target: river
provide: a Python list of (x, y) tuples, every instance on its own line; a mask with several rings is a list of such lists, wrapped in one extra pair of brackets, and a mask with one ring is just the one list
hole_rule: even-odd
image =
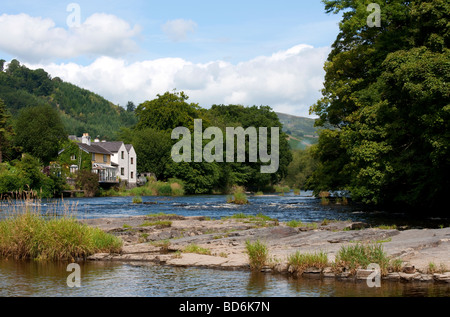
[[(59, 296), (154, 297), (328, 297), (378, 296), (387, 297), (436, 296), (450, 296), (450, 285), (421, 283), (409, 284), (386, 282), (378, 289), (368, 287), (364, 282), (341, 282), (333, 280), (319, 280), (297, 279), (280, 276), (239, 271), (217, 271), (193, 268), (184, 269), (153, 265), (109, 263), (81, 263), (81, 288), (68, 288), (67, 281), (68, 274), (65, 264), (52, 263), (20, 262), (0, 260), (0, 296)], [(31, 206), (44, 213), (74, 215), (80, 219), (131, 216), (164, 213), (176, 214), (186, 216), (206, 216), (216, 219), (238, 213), (242, 213), (255, 215), (261, 213), (281, 221), (300, 220), (304, 222), (320, 221), (327, 219), (362, 221), (375, 225), (382, 224), (415, 227), (437, 227), (450, 225), (449, 219), (438, 218), (414, 219), (406, 213), (387, 213), (382, 211), (366, 210), (360, 206), (350, 205), (333, 205), (323, 206), (309, 193), (304, 192), (299, 197), (293, 194), (249, 197), (250, 205), (241, 206), (231, 205), (226, 202), (226, 196), (145, 197), (143, 201), (150, 204), (134, 205), (131, 197), (86, 198), (40, 201)], [(17, 202), (7, 205), (3, 204), (0, 208), (0, 217), (5, 217), (16, 209), (20, 209), (24, 202)]]

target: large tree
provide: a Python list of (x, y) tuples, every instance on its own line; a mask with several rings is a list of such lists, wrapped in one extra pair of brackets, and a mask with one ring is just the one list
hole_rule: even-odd
[(51, 160), (56, 158), (63, 143), (67, 138), (67, 133), (57, 111), (49, 105), (40, 106), (25, 108), (20, 111), (16, 123), (15, 128), (16, 134), (15, 139), (18, 146), (20, 146), (23, 152), (30, 154), (39, 159), (47, 165)]
[[(449, 182), (450, 168), (450, 88), (448, 84), (450, 75), (450, 24), (450, 2), (443, 0), (413, 1), (365, 1), (323, 0), (327, 12), (337, 13), (344, 11), (339, 33), (325, 67), (326, 75), (322, 98), (311, 108), (312, 112), (320, 116), (319, 125), (331, 124), (334, 129), (322, 132), (316, 156), (320, 161), (315, 177), (316, 190), (349, 189), (354, 199), (373, 204), (394, 204), (434, 208), (444, 201), (445, 194), (450, 190)], [(381, 27), (370, 27), (367, 22), (367, 7), (370, 2), (379, 3), (381, 10)]]
[(2, 99), (0, 99), (0, 163), (2, 163), (5, 152), (11, 147), (12, 143), (12, 138), (14, 134), (12, 126), (10, 122), (10, 115)]

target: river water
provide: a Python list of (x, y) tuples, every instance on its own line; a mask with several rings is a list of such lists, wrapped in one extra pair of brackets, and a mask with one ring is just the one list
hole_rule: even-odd
[[(341, 282), (333, 280), (318, 280), (296, 279), (279, 276), (238, 271), (223, 271), (192, 268), (184, 269), (153, 265), (109, 263), (81, 263), (81, 288), (71, 288), (67, 287), (67, 278), (71, 272), (66, 272), (67, 264), (58, 263), (19, 262), (0, 260), (0, 296), (53, 296), (148, 297), (354, 297), (374, 296), (391, 297), (432, 296), (450, 296), (450, 285), (421, 283), (410, 284), (383, 282), (381, 289), (370, 288), (363, 282)], [(135, 205), (130, 197), (86, 198), (41, 201), (34, 206), (43, 213), (76, 215), (79, 219), (110, 217), (118, 217), (165, 213), (187, 216), (206, 216), (216, 219), (238, 213), (255, 215), (261, 213), (281, 221), (300, 220), (304, 222), (320, 221), (327, 219), (362, 221), (375, 225), (382, 224), (415, 227), (437, 227), (450, 225), (449, 219), (436, 218), (416, 219), (400, 212), (394, 214), (381, 211), (367, 210), (355, 205), (348, 206), (336, 205), (323, 206), (307, 192), (300, 195), (249, 197), (250, 205), (238, 206), (227, 204), (226, 196), (147, 197), (142, 199), (149, 204)], [(24, 202), (19, 202), (0, 206), (0, 218), (9, 215), (15, 209), (19, 209)]]

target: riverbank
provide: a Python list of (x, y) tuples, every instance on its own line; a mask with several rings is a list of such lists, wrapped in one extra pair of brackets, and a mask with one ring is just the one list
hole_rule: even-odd
[[(318, 277), (344, 279), (367, 279), (367, 271), (359, 270), (352, 272), (332, 265), (341, 248), (370, 242), (381, 244), (387, 257), (398, 264), (395, 272), (391, 269), (382, 278), (399, 281), (450, 282), (450, 228), (436, 229), (415, 229), (402, 231), (388, 228), (370, 228), (364, 223), (345, 221), (330, 221), (300, 226), (295, 228), (266, 217), (230, 217), (219, 220), (211, 220), (206, 217), (188, 217), (160, 214), (162, 215), (81, 220), (86, 224), (122, 238), (124, 245), (120, 254), (95, 254), (87, 259), (94, 261), (147, 262), (178, 267), (199, 267), (230, 270), (250, 270), (246, 246), (247, 241), (260, 241), (266, 245), (269, 251), (269, 259), (261, 270), (268, 273), (299, 275), (306, 277)], [(288, 257), (297, 252), (312, 253), (320, 251), (327, 254), (329, 265), (323, 268), (308, 268), (299, 273), (288, 262)]]

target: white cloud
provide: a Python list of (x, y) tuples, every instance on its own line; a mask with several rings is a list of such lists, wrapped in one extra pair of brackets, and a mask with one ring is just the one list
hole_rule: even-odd
[(171, 20), (167, 22), (161, 27), (163, 31), (172, 41), (176, 42), (183, 41), (187, 39), (188, 33), (194, 33), (197, 27), (197, 23), (191, 20), (177, 19), (175, 20)]
[(186, 92), (192, 102), (198, 102), (203, 107), (207, 108), (214, 104), (241, 104), (247, 106), (258, 105), (270, 105), (274, 110), (295, 115), (308, 116), (309, 107), (317, 101), (323, 86), (324, 74), (323, 66), (330, 51), (329, 47), (317, 48), (306, 45), (300, 45), (275, 53), (271, 56), (262, 56), (237, 64), (233, 64), (222, 61), (215, 61), (203, 64), (196, 64), (180, 58), (168, 58), (129, 63), (122, 59), (107, 57), (100, 57), (88, 66), (73, 64), (28, 65), (33, 68), (41, 67), (48, 71), (53, 77), (58, 76), (64, 80), (95, 92), (116, 103), (124, 105), (130, 100), (138, 103), (156, 98), (156, 95), (175, 89)]
[(80, 26), (67, 29), (56, 26), (54, 20), (37, 17), (32, 17), (26, 14), (11, 15), (3, 14), (0, 18), (0, 28), (2, 32), (0, 39), (0, 49), (18, 58), (22, 61), (37, 62), (51, 60), (55, 58), (71, 58), (85, 55), (102, 56), (120, 56), (138, 48), (133, 39), (140, 31), (139, 26), (131, 27), (128, 23), (113, 15), (103, 14), (95, 14), (87, 18)]

